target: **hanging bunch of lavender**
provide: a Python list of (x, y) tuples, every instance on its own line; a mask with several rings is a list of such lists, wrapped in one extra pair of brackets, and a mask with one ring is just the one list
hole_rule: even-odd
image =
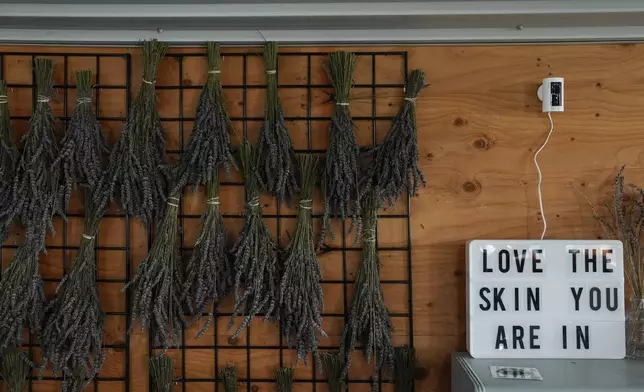
[[(219, 190), (219, 179), (216, 170), (206, 186), (206, 209), (201, 218), (202, 229), (196, 242), (190, 259), (187, 265), (182, 297), (189, 312), (199, 318), (209, 305), (212, 305), (213, 312), (222, 299), (232, 291), (232, 265), (226, 248), (227, 238), (227, 233), (220, 209)], [(210, 326), (214, 317), (211, 312), (204, 326), (196, 337), (201, 337)]]
[(244, 217), (244, 225), (238, 238), (231, 250), (233, 261), (235, 302), (230, 324), (231, 330), (237, 316), (246, 313), (243, 321), (231, 337), (236, 338), (251, 322), (257, 313), (263, 312), (267, 321), (275, 318), (274, 312), (278, 296), (279, 282), (277, 259), (277, 249), (262, 218), (262, 211), (259, 200), (259, 187), (260, 181), (257, 174), (258, 160), (257, 152), (246, 139), (240, 149), (240, 166), (242, 170), (246, 195), (246, 207)]
[[(15, 166), (18, 159), (18, 151), (14, 143), (12, 134), (7, 92), (6, 82), (0, 79), (0, 205), (5, 206), (10, 206), (12, 201), (12, 189), (15, 171)], [(12, 221), (6, 217), (0, 217), (0, 241), (3, 241), (8, 231)]]
[(48, 306), (42, 340), (44, 361), (52, 363), (54, 374), (62, 373), (66, 375), (72, 375), (75, 379), (67, 389), (63, 387), (63, 392), (72, 391), (71, 387), (76, 384), (82, 389), (97, 375), (106, 356), (103, 347), (105, 314), (101, 309), (96, 279), (98, 267), (96, 260), (95, 239), (99, 229), (100, 222), (89, 197), (86, 197), (85, 223), (78, 253), (70, 271), (61, 281), (56, 291), (56, 297)]
[(173, 193), (179, 193), (185, 185), (202, 185), (209, 182), (222, 166), (225, 170), (229, 179), (231, 168), (236, 168), (235, 162), (231, 152), (229, 130), (235, 131), (228, 116), (221, 81), (221, 62), (220, 47), (218, 43), (209, 42), (207, 45), (208, 75), (206, 83), (201, 93), (196, 114), (196, 118), (191, 136), (176, 168), (177, 179)]
[[(92, 189), (98, 184), (103, 173), (103, 164), (107, 149), (92, 103), (92, 72), (88, 70), (76, 71), (77, 89), (77, 105), (70, 120), (66, 134), (61, 143), (60, 153), (55, 163), (62, 163), (64, 191), (64, 206), (68, 208), (72, 190), (82, 183)], [(101, 211), (93, 211), (99, 213)]]
[(61, 387), (62, 391), (73, 392), (81, 392), (88, 385), (88, 381), (81, 377), (77, 375), (71, 374), (65, 374), (61, 383)]
[(328, 352), (321, 355), (323, 367), (327, 375), (327, 388), (328, 392), (342, 392), (345, 385), (343, 379), (344, 361), (339, 352)]
[(179, 337), (183, 326), (187, 328), (181, 298), (183, 281), (179, 245), (177, 214), (180, 200), (176, 194), (167, 198), (165, 213), (157, 226), (155, 238), (152, 247), (144, 260), (139, 264), (136, 275), (131, 281), (127, 283), (124, 289), (131, 287), (134, 292), (134, 298), (132, 302), (132, 326), (136, 319), (140, 319), (141, 328), (150, 330), (155, 345), (160, 346), (166, 349), (172, 345), (178, 345), (180, 341)]
[(155, 84), (157, 71), (169, 45), (153, 40), (143, 42), (143, 77), (141, 86), (131, 108), (120, 137), (112, 151), (105, 174), (100, 180), (95, 197), (96, 206), (108, 205), (113, 196), (127, 215), (141, 219), (145, 223), (154, 223), (163, 211), (166, 192), (166, 183), (163, 171), (166, 161), (164, 134), (156, 105)]
[[(359, 170), (358, 159), (359, 149), (354, 131), (354, 125), (350, 115), (349, 104), (350, 92), (356, 60), (355, 54), (342, 51), (338, 51), (330, 54), (327, 66), (327, 71), (334, 89), (335, 106), (329, 129), (329, 144), (326, 152), (323, 182), (323, 187), (325, 198), (325, 208), (323, 220), (324, 230), (332, 234), (330, 227), (329, 218), (333, 216), (337, 216), (344, 220), (348, 217), (352, 217), (352, 223), (360, 232), (360, 194), (358, 180)], [(321, 236), (320, 243), (325, 239)]]
[(412, 392), (415, 376), (417, 359), (415, 349), (406, 346), (395, 349), (395, 359), (394, 380), (395, 392)]
[(220, 377), (222, 381), (224, 392), (236, 392), (238, 388), (238, 372), (236, 367), (232, 365), (228, 364), (220, 372)]
[(173, 359), (166, 355), (161, 355), (159, 356), (151, 357), (149, 360), (149, 370), (152, 386), (152, 392), (172, 392), (174, 384), (173, 369)]
[(35, 59), (33, 64), (35, 77), (37, 100), (30, 122), (29, 130), (22, 140), (23, 146), (23, 151), (16, 168), (12, 189), (12, 196), (11, 201), (0, 213), (0, 218), (5, 222), (10, 222), (17, 217), (26, 228), (34, 228), (32, 235), (41, 235), (40, 243), (44, 242), (47, 227), (53, 231), (52, 218), (57, 213), (64, 217), (61, 202), (63, 188), (59, 185), (60, 173), (60, 168), (54, 164), (58, 156), (58, 149), (54, 134), (54, 125), (55, 119), (49, 102), (53, 94), (53, 64), (51, 60), (43, 59)]
[(374, 361), (374, 382), (379, 370), (384, 366), (392, 370), (394, 359), (394, 351), (391, 334), (392, 328), (392, 321), (384, 302), (379, 273), (380, 267), (378, 254), (376, 246), (376, 231), (377, 227), (379, 202), (376, 195), (376, 191), (372, 190), (366, 195), (364, 210), (363, 260), (356, 274), (355, 292), (350, 310), (348, 322), (345, 326), (341, 342), (341, 352), (347, 359), (344, 374), (347, 374), (352, 353), (358, 341), (363, 346), (364, 355), (369, 362)]
[(9, 347), (17, 347), (22, 345), (24, 336), (24, 329), (28, 328), (31, 334), (40, 337), (42, 323), (44, 316), (44, 308), (45, 300), (43, 280), (39, 272), (39, 253), (44, 250), (45, 227), (27, 227), (25, 234), (24, 242), (16, 249), (13, 259), (3, 273), (0, 282), (0, 350), (4, 350)]
[(375, 150), (375, 160), (369, 171), (369, 183), (365, 188), (372, 186), (379, 191), (378, 197), (384, 203), (388, 203), (391, 207), (405, 191), (411, 196), (416, 196), (420, 185), (426, 184), (423, 174), (418, 165), (419, 160), (415, 104), (416, 98), (425, 86), (425, 73), (421, 68), (411, 71), (406, 84), (404, 102), (400, 111), (393, 120), (391, 128), (384, 141)]
[(290, 201), (295, 197), (298, 189), (291, 138), (286, 127), (283, 111), (279, 98), (276, 71), (278, 59), (277, 52), (277, 43), (269, 42), (265, 44), (263, 55), (267, 78), (267, 94), (264, 123), (261, 130), (259, 144), (260, 166), (259, 170), (264, 186), (264, 190), (281, 200)]
[(32, 334), (40, 337), (45, 301), (43, 281), (39, 271), (39, 253), (45, 249), (45, 239), (47, 228), (53, 229), (52, 219), (56, 212), (63, 215), (60, 202), (63, 188), (59, 186), (59, 171), (53, 164), (57, 157), (58, 152), (53, 130), (55, 120), (49, 102), (53, 92), (53, 64), (51, 60), (37, 59), (33, 63), (37, 98), (28, 133), (23, 138), (24, 148), (16, 169), (11, 192), (11, 201), (0, 213), (0, 219), (9, 223), (15, 218), (19, 219), (26, 228), (23, 243), (16, 249), (13, 259), (0, 278), (0, 350), (23, 345), (24, 328), (28, 328)]
[(320, 284), (321, 272), (316, 256), (315, 246), (312, 223), (312, 199), (317, 177), (317, 157), (310, 155), (301, 155), (300, 160), (300, 197), (295, 232), (284, 252), (284, 270), (280, 285), (280, 293), (279, 302), (282, 331), (289, 345), (294, 344), (296, 349), (296, 361), (306, 360), (308, 353), (313, 353), (315, 359), (319, 362), (317, 331), (323, 336), (327, 336), (322, 328), (322, 313), (324, 305), (322, 289)]
[(293, 392), (293, 383), (294, 379), (295, 369), (291, 368), (277, 368), (277, 379), (276, 377), (277, 384), (277, 392)]
[(2, 354), (2, 378), (5, 380), (7, 392), (24, 392), (28, 382), (27, 376), (29, 371), (34, 365), (30, 360), (26, 352), (16, 348), (7, 348)]

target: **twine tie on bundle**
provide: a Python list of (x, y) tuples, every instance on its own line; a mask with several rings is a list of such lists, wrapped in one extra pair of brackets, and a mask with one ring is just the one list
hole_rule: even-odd
[(82, 237), (88, 240), (92, 240), (96, 237), (94, 236), (92, 236), (84, 233), (83, 232)]
[[(299, 203), (300, 208), (306, 209), (307, 210), (311, 210), (312, 208), (312, 199), (302, 199), (304, 200), (300, 200)], [(307, 204), (309, 205), (304, 205)]]
[(414, 97), (404, 97), (404, 100), (407, 101), (411, 102), (414, 106), (416, 102), (416, 98)]
[[(168, 197), (168, 201), (165, 203), (173, 207), (178, 207), (179, 198), (173, 197)], [(170, 200), (174, 200), (176, 201), (176, 205), (175, 203), (171, 203)]]
[(50, 101), (50, 98), (44, 95), (38, 95), (37, 98), (37, 102), (42, 103), (46, 103)]
[(210, 71), (209, 69), (208, 74), (220, 74), (221, 72), (221, 70), (215, 69), (211, 70)]
[(4, 104), (8, 103), (8, 96), (6, 95), (0, 95), (0, 104)]
[(143, 78), (142, 80), (144, 83), (153, 85), (157, 82), (155, 81), (157, 80), (149, 81)]
[(80, 105), (81, 104), (87, 104), (87, 103), (91, 104), (92, 102), (92, 98), (90, 97), (82, 97), (77, 99), (77, 103)]
[(213, 205), (218, 205), (220, 204), (219, 197), (213, 197), (215, 198), (208, 199), (206, 202), (206, 204)]
[(276, 74), (276, 70), (272, 69), (274, 70), (267, 70), (266, 73), (270, 75)]
[(250, 207), (254, 208), (259, 206), (259, 197), (255, 197), (246, 204)]
[(336, 105), (339, 106), (349, 106), (349, 102), (336, 102)]
[(368, 229), (364, 229), (364, 242), (376, 243), (376, 230), (374, 229), (366, 228)]

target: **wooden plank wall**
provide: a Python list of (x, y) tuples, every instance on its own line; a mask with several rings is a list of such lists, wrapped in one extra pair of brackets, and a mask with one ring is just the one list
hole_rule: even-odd
[[(566, 77), (566, 113), (554, 114), (555, 132), (540, 160), (544, 176), (543, 195), (549, 227), (547, 238), (596, 238), (600, 233), (576, 187), (597, 202), (607, 195), (618, 165), (628, 164), (627, 179), (642, 183), (644, 176), (642, 169), (644, 134), (639, 126), (644, 120), (644, 46), (629, 44), (609, 45), (503, 46), (459, 46), (347, 48), (358, 51), (408, 51), (410, 68), (425, 68), (430, 86), (417, 101), (421, 164), (429, 184), (411, 204), (411, 227), (413, 271), (413, 340), (424, 369), (418, 373), (418, 391), (445, 392), (449, 390), (449, 352), (465, 348), (465, 242), (477, 238), (538, 238), (542, 228), (536, 195), (536, 174), (531, 157), (545, 137), (550, 124), (542, 112), (535, 93), (541, 79), (550, 75)], [(148, 345), (146, 334), (135, 330), (130, 343), (131, 391), (140, 392), (147, 390), (146, 360)], [(66, 52), (132, 53), (134, 81), (139, 80), (139, 50), (120, 48), (29, 48), (0, 47), (0, 51), (25, 51), (57, 53)], [(380, 246), (397, 246), (406, 242), (406, 221), (393, 219), (380, 227)], [(377, 91), (377, 115), (394, 115), (401, 102), (402, 92), (396, 89)], [(382, 83), (398, 83), (403, 79), (401, 62), (393, 59), (376, 63), (376, 78)], [(124, 116), (124, 93), (115, 90), (101, 96), (102, 116)], [(103, 224), (99, 244), (123, 245), (124, 221), (114, 219)], [(306, 83), (306, 64), (280, 63), (281, 83)], [(186, 372), (196, 376), (213, 373), (211, 351), (187, 359)], [(147, 239), (138, 223), (132, 223), (130, 233), (133, 264), (142, 258), (147, 250)], [(28, 57), (4, 65), (9, 82), (24, 83), (29, 73)], [(293, 90), (281, 94), (287, 116), (301, 114), (305, 91)], [(184, 63), (182, 79), (184, 85), (203, 84), (205, 68), (202, 62)], [(405, 256), (384, 253), (382, 275), (397, 276), (404, 274)], [(121, 253), (105, 254), (103, 275), (122, 278), (125, 260)], [(101, 67), (101, 84), (122, 84), (122, 65), (117, 59)], [(12, 114), (29, 116), (31, 91), (11, 91)], [(100, 291), (105, 308), (121, 309), (126, 301), (118, 284)], [(259, 350), (252, 370), (270, 378), (276, 362), (271, 353)], [(405, 312), (405, 288), (384, 287), (390, 310)], [(354, 91), (353, 115), (371, 114), (371, 91)], [(43, 275), (61, 275), (63, 252), (50, 252), (41, 268)], [(315, 115), (329, 116), (328, 89), (312, 91)], [(311, 125), (313, 148), (326, 148), (326, 124), (322, 120)], [(123, 318), (107, 323), (108, 341), (124, 342), (125, 325)], [(241, 212), (243, 203), (241, 190), (231, 189), (225, 196), (227, 213)], [(247, 98), (246, 110), (251, 115), (262, 117), (263, 93), (255, 90)], [(163, 115), (172, 116), (178, 97), (160, 92), (158, 101)], [(118, 377), (123, 354), (112, 349), (104, 373)], [(273, 328), (256, 323), (250, 342), (278, 337)], [(263, 84), (263, 69), (260, 58), (249, 66), (248, 81)], [(165, 61), (158, 79), (159, 84), (177, 76), (176, 63)], [(184, 210), (199, 214), (203, 196), (197, 194), (184, 199)], [(332, 287), (325, 291), (328, 308), (343, 312), (343, 304)], [(225, 60), (224, 81), (241, 77), (239, 64)], [(341, 318), (325, 326), (331, 333), (327, 344), (336, 344), (342, 329)], [(66, 236), (72, 244), (80, 235), (83, 222), (70, 220)], [(360, 143), (369, 146), (372, 127), (372, 123), (358, 123)], [(102, 124), (110, 142), (118, 138), (120, 122), (116, 121)], [(226, 92), (232, 116), (243, 110), (235, 91)], [(394, 333), (397, 345), (406, 343), (409, 325), (399, 323)], [(338, 276), (337, 261), (321, 259), (326, 276)], [(371, 77), (370, 64), (362, 63), (355, 76), (358, 83)], [(186, 241), (193, 241), (199, 227), (198, 220), (186, 223)], [(291, 131), (296, 147), (307, 148), (298, 126), (293, 123)], [(320, 62), (312, 69), (311, 78), (322, 84), (327, 82)], [(193, 113), (198, 89), (184, 98), (185, 112)], [(347, 274), (351, 276), (360, 260), (358, 253), (347, 262)], [(225, 344), (227, 320), (220, 320), (218, 343)], [(377, 121), (376, 130), (379, 140), (387, 132), (388, 121)], [(337, 48), (286, 48), (282, 51), (331, 51)], [(353, 377), (366, 377), (369, 373), (365, 366), (357, 365)], [(249, 138), (256, 137), (259, 123), (248, 124)], [(56, 390), (55, 384), (41, 383), (35, 390)], [(15, 122), (17, 134), (26, 131), (26, 121)], [(176, 148), (181, 141), (169, 136), (169, 149)], [(3, 262), (6, 266), (12, 250), (3, 248)], [(311, 368), (298, 370), (300, 377), (311, 377)], [(195, 49), (173, 49), (173, 53), (193, 53)], [(272, 385), (258, 383), (258, 390), (271, 390)], [(237, 358), (219, 356), (220, 365)], [(281, 227), (281, 240), (286, 240), (288, 227)], [(173, 124), (168, 124), (169, 134), (177, 134)], [(240, 224), (231, 224), (230, 231), (235, 234)], [(229, 48), (236, 52), (257, 49)], [(350, 390), (367, 390), (366, 384)], [(74, 254), (68, 254), (65, 260), (70, 263)], [(311, 390), (310, 384), (297, 390)], [(213, 335), (204, 344), (213, 344)]]

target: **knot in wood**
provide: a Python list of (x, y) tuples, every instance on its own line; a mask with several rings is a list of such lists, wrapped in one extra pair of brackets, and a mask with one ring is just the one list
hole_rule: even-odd
[(415, 380), (424, 380), (428, 378), (429, 376), (429, 369), (428, 369), (425, 367), (416, 367), (415, 371), (414, 372), (414, 376)]
[(467, 181), (463, 183), (462, 188), (466, 193), (478, 193), (480, 192), (481, 186), (479, 182), (475, 180), (470, 180), (472, 181)]
[(457, 117), (453, 122), (454, 126), (455, 126), (459, 127), (467, 124), (468, 123), (467, 120), (460, 117)]

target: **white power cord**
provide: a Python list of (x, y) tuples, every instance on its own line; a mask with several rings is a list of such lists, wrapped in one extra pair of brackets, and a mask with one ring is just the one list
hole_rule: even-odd
[(542, 192), (541, 188), (542, 184), (542, 172), (538, 163), (537, 158), (540, 152), (544, 149), (548, 142), (554, 130), (554, 125), (552, 117), (550, 112), (547, 112), (550, 123), (550, 130), (544, 142), (540, 148), (535, 152), (533, 160), (538, 173), (538, 190), (537, 188), (540, 211), (543, 223), (543, 230), (540, 239), (543, 240), (545, 236), (547, 229), (547, 223), (545, 214), (544, 210)]

